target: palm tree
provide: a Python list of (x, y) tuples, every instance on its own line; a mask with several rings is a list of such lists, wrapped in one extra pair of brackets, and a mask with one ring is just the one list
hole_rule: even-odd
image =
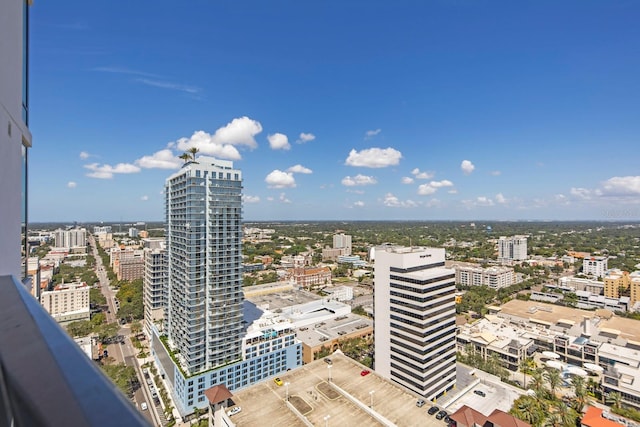
[(536, 396), (541, 400), (544, 396), (543, 372), (540, 368), (536, 368), (531, 374), (532, 379), (530, 383), (531, 389), (535, 390)]
[(536, 363), (534, 359), (530, 357), (527, 357), (522, 360), (519, 367), (520, 369), (523, 373), (524, 382), (523, 383), (523, 388), (525, 389), (527, 388), (526, 381), (527, 374), (531, 374), (531, 371), (537, 367)]
[(194, 161), (196, 160), (196, 155), (199, 151), (200, 150), (196, 147), (191, 147), (187, 152), (189, 155), (190, 153), (191, 160)]
[(576, 425), (577, 414), (570, 408), (561, 401), (558, 401), (554, 406), (555, 411), (554, 411), (561, 426), (566, 427), (572, 427)]
[(590, 392), (594, 395), (595, 395), (596, 388), (600, 387), (599, 386), (599, 383), (593, 377), (589, 377), (587, 381), (587, 386)]
[(617, 409), (621, 408), (622, 402), (622, 396), (620, 392), (610, 392), (607, 397), (606, 402), (612, 405), (612, 407)]
[(183, 160), (185, 164), (189, 162), (191, 158), (190, 154), (187, 153), (184, 153), (178, 157)]
[(572, 407), (576, 412), (581, 413), (583, 410), (587, 402), (587, 390), (585, 384), (585, 378), (578, 376), (574, 376), (571, 380), (574, 390), (575, 396)]
[(556, 390), (562, 382), (562, 378), (560, 372), (556, 369), (551, 368), (544, 373), (544, 377), (549, 385), (549, 391), (551, 395), (554, 400), (556, 397)]
[(516, 417), (529, 423), (534, 426), (540, 424), (544, 417), (544, 413), (545, 413), (540, 404), (533, 396), (524, 395), (515, 400), (512, 408), (509, 412)]

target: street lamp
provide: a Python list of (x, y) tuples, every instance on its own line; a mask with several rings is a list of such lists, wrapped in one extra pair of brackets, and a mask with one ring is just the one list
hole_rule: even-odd
[(328, 420), (330, 419), (330, 415), (326, 415), (324, 418), (325, 423), (325, 427), (329, 426), (328, 425)]
[(370, 396), (370, 408), (374, 407), (373, 406), (373, 396), (375, 392), (374, 390), (373, 390), (369, 392)]
[(289, 401), (289, 396), (288, 387), (290, 383), (289, 382), (285, 382), (284, 384), (286, 388), (286, 399), (284, 400)]
[(327, 366), (328, 370), (328, 382), (331, 382), (332, 378), (331, 375), (331, 371), (332, 365), (329, 365)]

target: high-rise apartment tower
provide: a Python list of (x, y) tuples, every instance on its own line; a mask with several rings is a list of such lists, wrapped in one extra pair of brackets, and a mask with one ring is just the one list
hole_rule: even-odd
[(237, 359), (241, 356), (243, 284), (241, 259), (242, 179), (241, 171), (233, 168), (233, 163), (208, 157), (201, 157), (168, 178), (165, 185), (166, 205), (166, 227), (168, 278), (169, 288), (167, 334), (171, 346), (175, 348), (184, 370), (189, 373), (197, 373)]
[(527, 236), (513, 236), (509, 237), (501, 236), (498, 241), (498, 262), (511, 263), (514, 261), (521, 261), (527, 259)]
[[(244, 300), (242, 288), (242, 171), (233, 168), (233, 163), (209, 157), (200, 157), (189, 162), (166, 180), (165, 188), (166, 198), (166, 317), (160, 325), (156, 322), (145, 323), (151, 332), (152, 351), (157, 365), (171, 387), (176, 407), (182, 415), (191, 413), (194, 407), (208, 407), (204, 390), (223, 383), (230, 391), (245, 387), (302, 365), (302, 347), (290, 325), (277, 319), (277, 315), (262, 310)], [(151, 307), (152, 299), (145, 299), (145, 311), (161, 313), (162, 297), (159, 304)]]

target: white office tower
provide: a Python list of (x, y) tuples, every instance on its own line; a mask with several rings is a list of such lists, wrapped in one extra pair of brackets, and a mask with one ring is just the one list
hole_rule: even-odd
[(440, 248), (406, 247), (383, 246), (375, 248), (374, 329), (375, 345), (374, 368), (377, 373), (409, 389), (430, 400), (438, 397), (454, 387), (456, 381), (455, 324), (455, 270), (445, 268), (445, 250)]
[(155, 325), (161, 332), (163, 329), (163, 321), (166, 317), (168, 285), (167, 268), (167, 256), (164, 240), (155, 242), (163, 243), (155, 248), (148, 248), (144, 249), (144, 265), (143, 288), (144, 312), (144, 324), (145, 332), (150, 338), (151, 334), (151, 324)]
[(498, 241), (498, 262), (510, 263), (514, 261), (521, 261), (527, 259), (527, 236), (513, 236), (509, 237), (501, 236)]
[(241, 250), (242, 186), (241, 170), (233, 169), (233, 163), (209, 157), (199, 157), (196, 162), (192, 162), (168, 178), (165, 185), (166, 200), (168, 281), (168, 308), (167, 335), (169, 343), (185, 372), (191, 375), (241, 358), (241, 347), (243, 332), (242, 254)]
[(333, 236), (333, 249), (342, 249), (341, 255), (351, 255), (352, 251), (352, 235), (346, 235), (342, 233)]

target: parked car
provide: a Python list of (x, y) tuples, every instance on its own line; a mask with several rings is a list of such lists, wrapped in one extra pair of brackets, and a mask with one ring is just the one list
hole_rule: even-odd
[(482, 397), (486, 397), (486, 393), (484, 391), (480, 390), (474, 390), (474, 394), (478, 395)]
[(235, 407), (229, 411), (227, 415), (231, 417), (232, 416), (241, 412), (241, 407), (237, 406)]
[(146, 402), (142, 402), (141, 405), (141, 410), (144, 411), (148, 409), (147, 403)]
[(332, 360), (330, 358), (326, 358), (324, 359), (325, 363), (326, 363), (330, 365), (332, 365)]
[(282, 380), (278, 377), (277, 376), (274, 380), (274, 383), (279, 386), (282, 386), (284, 384)]
[(440, 420), (449, 415), (448, 414), (446, 411), (442, 410), (436, 414), (436, 419)]
[(416, 406), (419, 407), (419, 408), (424, 406), (425, 405), (425, 401), (421, 399), (416, 402)]
[(439, 408), (437, 406), (433, 406), (427, 411), (429, 415), (433, 415), (439, 411)]
[(372, 371), (368, 370), (362, 370), (360, 374), (361, 376), (365, 376), (369, 374)]

